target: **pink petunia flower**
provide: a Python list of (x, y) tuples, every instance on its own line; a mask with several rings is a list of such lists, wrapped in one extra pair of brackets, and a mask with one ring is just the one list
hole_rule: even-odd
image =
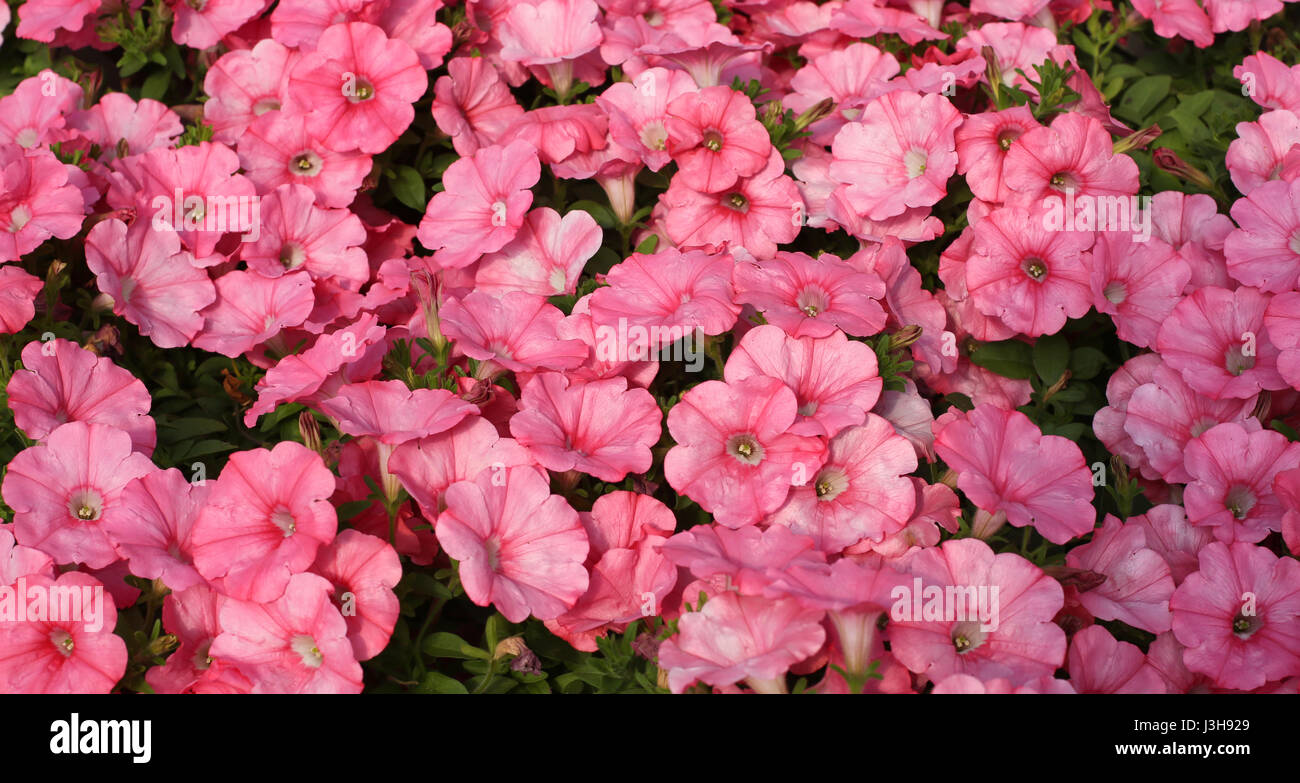
[(91, 568), (102, 568), (119, 559), (106, 523), (123, 512), (121, 496), (124, 487), (132, 480), (156, 469), (146, 456), (134, 451), (129, 434), (108, 425), (73, 421), (56, 428), (40, 443), (18, 453), (10, 462), (0, 490), (5, 503), (14, 510), (14, 534), (20, 544), (39, 548), (61, 563), (82, 563)]
[(203, 0), (197, 3), (186, 1), (172, 3), (174, 18), (172, 29), (172, 39), (178, 44), (196, 49), (208, 49), (217, 45), (224, 36), (237, 30), (266, 9), (266, 0)]
[(728, 358), (724, 370), (724, 379), (730, 384), (740, 384), (749, 377), (764, 376), (780, 379), (796, 394), (799, 418), (791, 428), (794, 434), (833, 437), (847, 427), (862, 424), (880, 396), (883, 382), (878, 375), (877, 357), (867, 344), (848, 339), (843, 332), (835, 331), (825, 338), (791, 337), (778, 327), (768, 324), (756, 327), (747, 332)]
[(1249, 399), (1212, 399), (1190, 387), (1177, 371), (1155, 358), (1157, 354), (1146, 354), (1154, 359), (1149, 377), (1132, 388), (1125, 410), (1122, 433), (1138, 452), (1123, 455), (1136, 466), (1141, 466), (1144, 475), (1174, 483), (1186, 483), (1191, 479), (1184, 467), (1184, 451), (1188, 442), (1210, 428), (1223, 422), (1240, 421), (1250, 415), (1254, 402)]
[(31, 595), (68, 596), (81, 608), (81, 618), (42, 618), (14, 619), (0, 622), (0, 691), (7, 693), (60, 693), (69, 694), (110, 693), (125, 673), (129, 659), (125, 640), (113, 633), (118, 613), (112, 601), (103, 601), (104, 586), (92, 576), (78, 572), (67, 572), (55, 579), (40, 573), (23, 577), (26, 593), (20, 597), (13, 595), (10, 600), (32, 601)]
[(590, 314), (599, 338), (623, 330), (629, 344), (625, 346), (629, 354), (657, 350), (698, 330), (707, 335), (720, 335), (732, 327), (740, 313), (731, 279), (735, 262), (729, 254), (694, 250), (685, 252), (669, 247), (653, 254), (634, 253), (605, 274), (607, 286), (599, 288), (590, 296)]
[(964, 175), (975, 197), (990, 202), (1001, 202), (1009, 199), (1010, 193), (1003, 180), (1004, 163), (1011, 146), (1026, 132), (1040, 127), (1028, 106), (1019, 106), (996, 112), (985, 112), (968, 116), (954, 134), (958, 160), (958, 172)]
[(245, 175), (263, 194), (271, 193), (284, 185), (306, 186), (311, 190), (318, 205), (328, 208), (343, 208), (352, 203), (372, 165), (369, 155), (354, 151), (336, 151), (329, 148), (322, 139), (311, 132), (304, 116), (275, 111), (253, 119), (239, 139), (238, 153)]
[(1265, 51), (1259, 51), (1245, 57), (1241, 64), (1233, 68), (1233, 75), (1248, 89), (1248, 96), (1259, 105), (1268, 109), (1285, 109), (1293, 112), (1300, 108), (1300, 84), (1297, 80), (1300, 67), (1287, 65)]
[(576, 79), (597, 83), (604, 71), (582, 66), (580, 58), (593, 52), (601, 43), (602, 35), (598, 20), (600, 9), (593, 0), (533, 0), (509, 5), (501, 24), (496, 30), (501, 42), (501, 59), (529, 65), (559, 95), (567, 97)]
[(737, 302), (750, 305), (763, 314), (768, 323), (778, 326), (793, 337), (826, 337), (838, 330), (853, 336), (872, 336), (885, 327), (886, 316), (878, 301), (885, 295), (885, 285), (877, 275), (864, 273), (834, 255), (824, 253), (815, 258), (799, 252), (779, 252), (769, 260), (737, 262), (733, 274)]
[(910, 443), (895, 433), (888, 421), (869, 413), (864, 423), (844, 430), (830, 440), (826, 462), (805, 485), (794, 487), (784, 505), (768, 518), (772, 524), (785, 525), (795, 532), (813, 537), (819, 549), (830, 553), (838, 552), (865, 539), (876, 542), (903, 529), (910, 520), (916, 499), (907, 475), (917, 468), (917, 456)]
[(543, 372), (536, 375), (523, 385), (518, 412), (510, 420), (511, 433), (543, 467), (556, 472), (575, 470), (609, 482), (619, 482), (629, 473), (645, 473), (652, 464), (651, 448), (660, 440), (662, 414), (653, 396), (646, 389), (630, 387), (622, 376), (589, 382), (571, 381), (561, 373)]
[(588, 590), (571, 609), (553, 620), (546, 621), (547, 628), (568, 641), (577, 649), (593, 653), (598, 648), (595, 640), (610, 631), (622, 631), (632, 621), (654, 613), (678, 581), (678, 570), (659, 549), (673, 531), (676, 521), (668, 507), (651, 496), (623, 491), (615, 491), (598, 497), (590, 513), (579, 514), (592, 547), (589, 554), (590, 578)]
[(17, 266), (0, 266), (0, 334), (13, 334), (22, 330), (35, 315), (35, 301), (37, 296), (44, 288), (44, 281), (26, 272)]
[(1231, 209), (1232, 218), (1240, 227), (1226, 236), (1223, 248), (1229, 274), (1236, 280), (1267, 293), (1292, 291), (1300, 281), (1300, 179), (1289, 182), (1266, 182), (1253, 189), (1246, 197), (1235, 202)]
[(285, 440), (270, 450), (260, 449), (233, 454), (221, 472), (191, 531), (195, 567), (209, 581), (221, 579), (221, 590), (229, 596), (263, 603), (280, 598), (293, 576), (309, 569), (320, 547), (333, 540), (338, 526), (334, 508), (327, 502), (335, 487), (335, 478), (317, 454), (296, 443)]
[(805, 212), (805, 206), (794, 181), (784, 174), (784, 161), (774, 148), (765, 167), (755, 176), (738, 181), (732, 190), (716, 194), (704, 193), (691, 188), (675, 176), (667, 192), (660, 197), (667, 209), (666, 232), (673, 242), (684, 249), (709, 245), (727, 248), (743, 248), (758, 259), (772, 258), (779, 244), (792, 241), (798, 235)]
[(301, 57), (300, 53), (266, 37), (250, 49), (234, 50), (222, 55), (209, 69), (204, 79), (204, 91), (210, 98), (203, 106), (204, 121), (213, 126), (213, 139), (226, 143), (243, 143), (243, 132), (259, 117), (287, 105), (289, 74)]
[(462, 268), (472, 263), (482, 255), (500, 250), (512, 240), (523, 224), (533, 197), (530, 189), (540, 179), (540, 163), (535, 149), (527, 142), (517, 141), (504, 146), (482, 147), (470, 157), (455, 160), (443, 175), (445, 190), (430, 199), (426, 213), (420, 224), (418, 236), (424, 247), (435, 250), (434, 259), (442, 268)]
[(16, 30), (18, 37), (41, 41), (48, 43), (53, 41), (57, 30), (67, 30), (73, 32), (80, 31), (88, 17), (95, 13), (102, 4), (104, 0), (46, 0), (42, 2), (25, 3), (18, 8), (19, 23)]
[[(893, 655), (910, 670), (937, 680), (958, 672), (985, 679), (1004, 678), (1018, 685), (1051, 674), (1064, 663), (1066, 651), (1065, 632), (1051, 620), (1065, 603), (1061, 585), (1024, 558), (1012, 553), (995, 554), (988, 545), (976, 539), (953, 539), (937, 547), (913, 550), (901, 563), (920, 582), (921, 594), (909, 590), (896, 593), (887, 634)], [(986, 598), (978, 598), (982, 587)]]
[(710, 599), (699, 611), (685, 613), (679, 620), (679, 633), (660, 645), (658, 663), (668, 674), (669, 688), (679, 694), (697, 680), (715, 687), (730, 686), (742, 680), (755, 691), (777, 693), (786, 692), (785, 675), (791, 666), (813, 655), (825, 642), (825, 632), (821, 624), (822, 610), (806, 608), (796, 599), (772, 600), (725, 591)]
[(105, 357), (100, 357), (66, 340), (56, 338), (47, 342), (33, 341), (24, 348), (21, 354), (23, 369), (15, 371), (6, 388), (9, 407), (13, 410), (15, 423), (30, 439), (41, 440), (64, 423), (75, 421), (108, 425), (123, 430), (131, 436), (134, 449), (146, 455), (151, 454), (156, 440), (155, 423), (149, 416), (151, 398), (143, 383)]
[(141, 217), (148, 216), (149, 220), (136, 220), (157, 232), (172, 231), (178, 234), (185, 247), (194, 254), (194, 266), (211, 267), (227, 259), (215, 250), (218, 244), (230, 231), (250, 237), (258, 232), (259, 209), (254, 184), (238, 172), (240, 163), (237, 154), (223, 143), (205, 142), (176, 149), (156, 148), (137, 156), (121, 158), (113, 162), (107, 202), (115, 208), (134, 208)]
[(128, 559), (131, 573), (145, 579), (160, 579), (174, 592), (184, 591), (195, 585), (203, 585), (207, 582), (194, 567), (192, 557), (192, 526), (213, 487), (205, 482), (189, 482), (178, 469), (154, 471), (133, 480), (123, 488), (121, 496), (122, 511), (105, 522), (105, 529), (123, 558)]
[(10, 94), (0, 98), (0, 144), (13, 144), (25, 151), (34, 152), (53, 143), (67, 140), (69, 120), (82, 107), (83, 91), (80, 85), (61, 76), (48, 68), (19, 82)]
[(289, 579), (279, 597), (264, 603), (229, 598), (221, 605), (219, 617), (221, 632), (211, 643), (208, 655), (235, 664), (252, 683), (253, 693), (359, 693), (362, 689), (362, 672), (347, 634), (346, 620), (330, 601), (331, 584), (316, 574), (296, 573)]
[(859, 121), (844, 126), (837, 134), (832, 147), (833, 159), (829, 172), (832, 179), (845, 185), (847, 201), (859, 212), (874, 220), (881, 220), (899, 215), (909, 208), (933, 206), (946, 194), (946, 182), (956, 170), (958, 160), (955, 143), (955, 131), (961, 123), (961, 115), (943, 95), (932, 93), (923, 96), (909, 91), (896, 91), (885, 94), (867, 104)]
[(1280, 390), (1288, 386), (1277, 371), (1278, 349), (1268, 340), (1264, 317), (1270, 298), (1257, 289), (1243, 286), (1233, 290), (1215, 287), (1202, 288), (1181, 300), (1162, 325), (1157, 336), (1156, 347), (1167, 365), (1180, 373), (1191, 388), (1215, 399), (1252, 398), (1262, 390)]
[(1280, 530), (1283, 507), (1273, 492), (1274, 477), (1280, 472), (1300, 467), (1300, 446), (1290, 443), (1284, 435), (1272, 430), (1262, 429), (1254, 419), (1254, 427), (1236, 422), (1217, 424), (1187, 443), (1184, 458), (1190, 480), (1183, 495), (1189, 523), (1212, 528), (1218, 541), (1258, 543), (1272, 530)]
[(55, 576), (54, 563), (51, 557), (38, 549), (16, 544), (14, 535), (9, 525), (0, 526), (0, 586), (11, 586), (20, 577), (34, 575)]
[(459, 562), (459, 574), (469, 599), (481, 606), (494, 605), (510, 622), (521, 622), (530, 615), (546, 621), (568, 611), (586, 591), (590, 580), (583, 564), (589, 552), (589, 541), (576, 513), (561, 496), (551, 495), (543, 472), (533, 467), (515, 467), (507, 469), (498, 481), (491, 471), (480, 473), (478, 479), (454, 483), (446, 492), (447, 509), (437, 519), (435, 532), (448, 555)]
[(795, 73), (790, 83), (792, 92), (783, 99), (783, 105), (801, 115), (823, 100), (832, 99), (837, 110), (809, 126), (812, 141), (818, 144), (830, 145), (841, 127), (862, 116), (862, 106), (891, 89), (887, 82), (898, 74), (900, 66), (894, 56), (867, 43), (854, 43), (841, 49), (834, 49), (812, 58)]
[(201, 311), (216, 299), (216, 291), (208, 275), (192, 263), (193, 256), (182, 248), (179, 236), (173, 231), (156, 231), (144, 220), (138, 220), (129, 228), (121, 220), (109, 219), (95, 225), (86, 236), (86, 263), (96, 276), (99, 289), (112, 298), (114, 311), (133, 323), (160, 348), (173, 348), (187, 344), (203, 326)]
[(1032, 129), (1020, 136), (1007, 152), (1003, 168), (1003, 181), (1011, 193), (1008, 201), (1031, 209), (1050, 198), (1065, 199), (1072, 191), (1075, 197), (1129, 197), (1138, 190), (1138, 166), (1127, 154), (1114, 155), (1111, 136), (1098, 120), (1073, 112), (1059, 114), (1050, 126)]
[(1098, 312), (1110, 315), (1115, 323), (1119, 338), (1140, 347), (1153, 347), (1161, 325), (1179, 301), (1184, 289), (1191, 277), (1190, 267), (1163, 241), (1152, 237), (1143, 242), (1137, 241), (1132, 233), (1123, 231), (1098, 231), (1091, 253), (1091, 286), (1094, 306)]
[(399, 602), (393, 590), (402, 575), (401, 563), (394, 549), (382, 539), (353, 530), (344, 530), (328, 545), (321, 548), (311, 570), (332, 584), (331, 599), (345, 619), (357, 661), (367, 660), (382, 652), (393, 632), (400, 610)]
[(1261, 115), (1258, 121), (1238, 123), (1236, 127), (1237, 138), (1229, 144), (1225, 162), (1234, 185), (1243, 195), (1248, 196), (1257, 188), (1279, 177), (1285, 158), (1294, 145), (1300, 142), (1300, 116), (1288, 110), (1274, 110)]
[(162, 613), (163, 628), (177, 637), (178, 645), (162, 666), (150, 667), (145, 674), (145, 679), (156, 693), (249, 693), (253, 686), (235, 665), (212, 654), (212, 643), (221, 632), (220, 611), (227, 598), (202, 583), (180, 591), (173, 591), (164, 598)]
[(647, 167), (654, 171), (660, 170), (674, 159), (668, 150), (668, 106), (675, 98), (696, 91), (695, 82), (685, 72), (660, 68), (649, 68), (637, 75), (633, 82), (615, 82), (597, 97), (596, 102), (609, 115), (609, 132), (614, 141), (636, 152)]
[(85, 205), (82, 193), (70, 178), (70, 168), (58, 160), (48, 149), (42, 148), (28, 152), (14, 145), (0, 144), (0, 216), (0, 263), (18, 260), (52, 237), (67, 239), (77, 234), (82, 225)]
[(274, 338), (284, 329), (301, 325), (316, 305), (309, 273), (299, 271), (272, 278), (252, 272), (234, 270), (217, 279), (215, 285), (217, 296), (216, 302), (204, 311), (204, 330), (192, 340), (195, 347), (233, 357), (252, 351), (258, 345)]
[(1006, 520), (1016, 527), (1031, 525), (1047, 540), (1060, 544), (1091, 531), (1095, 523), (1092, 476), (1077, 445), (1064, 437), (1043, 434), (1026, 415), (1014, 410), (1007, 410), (980, 404), (967, 414), (953, 409), (939, 417), (935, 424), (935, 453), (958, 474), (958, 486), (977, 507), (993, 514), (1004, 513)]
[(101, 148), (100, 161), (109, 161), (121, 156), (141, 154), (155, 148), (170, 146), (183, 130), (179, 116), (164, 104), (147, 98), (137, 102), (124, 93), (114, 92), (106, 94), (90, 109), (72, 114), (68, 119), (68, 124)]
[(320, 336), (315, 343), (300, 353), (282, 358), (257, 384), (258, 399), (244, 416), (246, 426), (252, 426), (260, 416), (273, 410), (279, 403), (318, 399), (327, 396), (347, 382), (368, 380), (378, 373), (383, 356), (387, 353), (386, 330), (377, 324), (377, 317), (366, 313), (353, 324)]
[(1197, 46), (1203, 48), (1210, 46), (1214, 41), (1214, 34), (1209, 17), (1195, 0), (1134, 0), (1134, 9), (1143, 16), (1153, 21), (1156, 34), (1165, 38), (1180, 37), (1193, 42)]
[(528, 451), (512, 438), (502, 437), (491, 423), (482, 417), (469, 417), (449, 430), (429, 437), (408, 441), (394, 449), (387, 466), (400, 481), (428, 519), (434, 520), (446, 507), (444, 494), (447, 488), (459, 481), (473, 481), (483, 471), (491, 469), (500, 477), (507, 468), (535, 464)]
[(1190, 293), (1204, 286), (1232, 287), (1223, 253), (1225, 239), (1236, 227), (1227, 215), (1220, 214), (1213, 198), (1204, 194), (1187, 194), (1177, 191), (1166, 191), (1153, 196), (1151, 204), (1152, 235), (1170, 244), (1191, 269), (1191, 277), (1183, 293)]
[(1015, 207), (1007, 207), (996, 210), (974, 226), (974, 252), (966, 265), (966, 281), (970, 297), (981, 313), (999, 318), (1008, 327), (1029, 336), (1054, 334), (1064, 326), (1066, 319), (1084, 316), (1092, 304), (1090, 273), (1091, 257), (1088, 251), (1094, 240), (1092, 232), (1051, 230), (1029, 212)]
[(818, 438), (790, 434), (790, 427), (796, 422), (798, 404), (793, 392), (776, 378), (753, 376), (735, 384), (707, 380), (687, 391), (669, 412), (668, 429), (677, 445), (670, 449), (664, 460), (664, 475), (678, 493), (690, 497), (711, 513), (719, 524), (734, 528), (752, 524), (783, 504), (792, 487), (806, 484), (825, 461), (826, 444)]
[(262, 199), (260, 231), (254, 241), (243, 244), (240, 258), (253, 270), (266, 277), (275, 277), (301, 269), (307, 271), (313, 279), (335, 277), (358, 285), (368, 280), (370, 275), (369, 263), (362, 246), (367, 237), (363, 224), (357, 216), (345, 209), (324, 209), (314, 205), (314, 195), (310, 188), (300, 185), (282, 185)]
[(1066, 565), (1104, 575), (1106, 580), (1094, 588), (1079, 592), (1079, 602), (1096, 617), (1108, 620), (1118, 620), (1149, 632), (1158, 634), (1169, 629), (1170, 619), (1168, 601), (1175, 588), (1170, 567), (1160, 553), (1146, 546), (1146, 526), (1134, 521), (1123, 522), (1108, 514), (1102, 527), (1095, 532), (1091, 541), (1073, 548), (1066, 554)]
[(1229, 544), (1214, 541), (1199, 551), (1199, 570), (1186, 578), (1171, 598), (1174, 637), (1186, 648), (1182, 658), (1190, 672), (1208, 675), (1220, 688), (1255, 689), (1270, 681), (1293, 675), (1300, 667), (1300, 576), (1300, 563), (1289, 557), (1277, 557), (1263, 547), (1241, 542)]
[(746, 95), (722, 85), (684, 94), (671, 101), (666, 110), (667, 150), (679, 167), (678, 178), (685, 187), (704, 193), (718, 193), (731, 189), (739, 179), (754, 176), (764, 169), (773, 148), (767, 130), (757, 120), (754, 105)]
[(1071, 640), (1067, 663), (1071, 684), (1077, 693), (1166, 693), (1165, 682), (1159, 671), (1148, 663), (1145, 654), (1135, 645), (1117, 640), (1102, 626), (1092, 625), (1076, 633)]
[(514, 240), (499, 251), (483, 258), (475, 273), (475, 289), (498, 296), (514, 289), (543, 297), (575, 293), (584, 264), (599, 250), (603, 240), (603, 232), (590, 213), (575, 209), (562, 217), (554, 210), (544, 207), (531, 210)]
[(498, 143), (503, 133), (523, 112), (504, 81), (485, 58), (456, 57), (447, 63), (448, 75), (439, 78), (435, 84), (435, 96), (432, 107), (432, 115), (439, 129), (451, 137), (456, 152), (463, 156), (473, 155), (480, 148)]
[(381, 153), (395, 141), (414, 119), (414, 103), (427, 89), (427, 76), (414, 50), (404, 41), (390, 37), (379, 27), (361, 21), (329, 26), (322, 34), (316, 51), (305, 54), (293, 68), (289, 81), (288, 97), (294, 110), (307, 116), (307, 128), (337, 151), (358, 150), (367, 154)]

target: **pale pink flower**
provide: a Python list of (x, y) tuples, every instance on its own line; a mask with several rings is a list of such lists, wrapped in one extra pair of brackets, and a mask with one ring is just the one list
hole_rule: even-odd
[(1186, 578), (1172, 596), (1173, 634), (1186, 649), (1182, 656), (1188, 670), (1209, 676), (1220, 688), (1251, 689), (1300, 671), (1300, 577), (1300, 563), (1289, 557), (1278, 557), (1262, 547), (1246, 543), (1225, 544), (1213, 541), (1199, 552), (1199, 570)]
[(792, 487), (805, 484), (824, 463), (826, 446), (822, 440), (788, 432), (798, 416), (796, 395), (778, 379), (756, 375), (735, 384), (707, 380), (687, 391), (669, 412), (668, 429), (677, 445), (668, 451), (664, 463), (664, 475), (678, 493), (690, 497), (713, 514), (719, 524), (734, 528), (754, 523), (783, 504)]
[(679, 633), (661, 645), (658, 658), (660, 666), (667, 671), (670, 690), (679, 694), (697, 680), (716, 687), (729, 686), (742, 681), (758, 692), (786, 692), (785, 675), (789, 668), (817, 652), (825, 642), (825, 632), (821, 625), (823, 610), (807, 609), (796, 599), (772, 600), (725, 591), (710, 599), (700, 611), (684, 613), (679, 620)]
[(91, 568), (102, 568), (120, 559), (108, 531), (108, 522), (124, 512), (121, 493), (131, 480), (156, 470), (147, 457), (133, 450), (130, 435), (109, 425), (72, 421), (57, 428), (36, 445), (23, 450), (10, 461), (0, 489), (4, 501), (14, 512), (13, 533), (20, 544), (39, 548), (61, 563), (82, 563)]
[(191, 534), (193, 523), (211, 490), (210, 484), (188, 481), (178, 469), (152, 471), (132, 481), (124, 487), (121, 497), (122, 511), (107, 521), (104, 526), (122, 557), (128, 559), (131, 573), (145, 579), (159, 579), (174, 592), (184, 591), (192, 586), (207, 584), (193, 565)]
[(766, 376), (779, 379), (795, 392), (799, 417), (790, 430), (795, 434), (833, 436), (850, 426), (862, 424), (880, 396), (883, 383), (879, 377), (875, 352), (866, 344), (848, 339), (843, 332), (835, 331), (825, 338), (791, 337), (776, 326), (768, 324), (756, 327), (747, 332), (728, 358), (724, 370), (724, 379), (730, 384), (739, 384), (753, 376)]
[(645, 473), (652, 465), (651, 449), (662, 436), (662, 414), (653, 396), (640, 387), (629, 388), (625, 378), (619, 377), (587, 382), (571, 381), (561, 373), (543, 372), (532, 377), (523, 387), (518, 412), (510, 420), (511, 433), (543, 467), (556, 472), (574, 470), (589, 474), (607, 482), (619, 482), (629, 473)]
[[(0, 622), (0, 691), (7, 693), (52, 693), (75, 694), (110, 693), (125, 673), (128, 661), (126, 642), (113, 632), (118, 617), (113, 601), (102, 601), (102, 611), (94, 621), (87, 615), (84, 620), (62, 619), (56, 620), (40, 619)], [(53, 596), (57, 590), (66, 595), (75, 590), (82, 601), (104, 588), (100, 582), (87, 574), (69, 571), (55, 579), (45, 575), (35, 574), (24, 577), (27, 591), (45, 591)], [(28, 594), (17, 600), (29, 600)]]
[(935, 421), (935, 452), (948, 466), (958, 472), (958, 486), (977, 507), (993, 514), (1004, 512), (1008, 522), (1017, 527), (1032, 525), (1047, 540), (1060, 544), (1091, 531), (1095, 524), (1092, 475), (1077, 444), (1063, 437), (1043, 434), (1024, 413), (980, 404), (967, 414), (952, 408)]
[(319, 455), (292, 441), (283, 441), (270, 450), (260, 449), (232, 454), (192, 527), (192, 545), (195, 567), (210, 581), (220, 579), (221, 590), (229, 596), (261, 602), (273, 601), (283, 594), (292, 577), (310, 568), (320, 547), (332, 541), (337, 531), (337, 517), (328, 500), (335, 488), (335, 476), (325, 467)]
[(444, 191), (433, 196), (419, 227), (418, 236), (424, 247), (435, 250), (434, 259), (442, 268), (459, 268), (467, 266), (484, 254), (500, 250), (512, 240), (523, 224), (533, 197), (530, 189), (540, 179), (540, 162), (535, 149), (526, 142), (516, 141), (504, 146), (481, 147), (472, 157), (462, 158), (451, 164), (443, 176)]
[(316, 51), (305, 54), (293, 68), (289, 81), (288, 96), (294, 110), (307, 116), (308, 130), (337, 150), (359, 150), (367, 155), (382, 152), (395, 141), (414, 119), (414, 103), (427, 89), (427, 76), (414, 50), (401, 39), (390, 37), (379, 27), (360, 21), (329, 26), (322, 34)]
[(346, 620), (330, 601), (331, 584), (316, 574), (297, 573), (290, 578), (279, 597), (265, 603), (230, 598), (221, 605), (219, 617), (221, 632), (211, 643), (209, 656), (233, 663), (252, 683), (253, 693), (359, 693), (362, 689), (362, 672), (347, 634)]
[(589, 586), (589, 576), (583, 565), (589, 551), (589, 541), (576, 512), (561, 496), (551, 495), (543, 472), (533, 467), (509, 467), (500, 481), (495, 480), (492, 471), (480, 473), (476, 480), (455, 482), (446, 492), (447, 509), (437, 517), (435, 532), (446, 553), (459, 563), (459, 576), (470, 600), (481, 606), (494, 605), (510, 622), (521, 622), (531, 615), (543, 620), (555, 618), (574, 606)]
[(15, 423), (30, 439), (41, 440), (64, 423), (75, 421), (108, 425), (123, 430), (131, 436), (134, 449), (146, 455), (152, 453), (156, 438), (154, 420), (148, 416), (152, 400), (143, 383), (105, 357), (100, 357), (70, 341), (56, 338), (47, 342), (33, 341), (24, 348), (21, 355), (23, 368), (14, 372), (5, 390)]

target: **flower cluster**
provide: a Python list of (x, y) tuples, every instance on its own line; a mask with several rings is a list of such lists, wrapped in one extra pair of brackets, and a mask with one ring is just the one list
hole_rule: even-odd
[[(0, 692), (265, 692), (647, 690), (738, 692), (1296, 692), (1300, 672), (1300, 71), (1269, 53), (1300, 52), (1284, 31), (1236, 34), (1286, 11), (1281, 1), (1136, 2), (1128, 13), (1105, 0), (931, 2), (738, 0), (230, 0), (208, 3), (27, 0), (6, 40), (27, 74), (0, 101), (0, 460)], [(1251, 42), (1207, 82), (1145, 73), (1127, 53), (1163, 46), (1166, 60)], [(116, 52), (117, 67), (86, 71), (84, 49)]]

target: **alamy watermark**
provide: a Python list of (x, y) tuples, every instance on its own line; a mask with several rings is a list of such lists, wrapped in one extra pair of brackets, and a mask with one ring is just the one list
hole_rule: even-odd
[[(28, 585), (25, 577), (19, 577), (13, 585), (0, 586), (0, 622), (27, 622), (82, 623), (88, 632), (96, 633), (103, 629), (104, 615), (103, 611), (104, 591), (103, 586), (79, 585)], [(69, 634), (65, 639), (54, 641), (63, 644), (71, 650), (72, 639)]]
[(595, 328), (595, 356), (598, 361), (617, 362), (651, 361), (657, 359), (685, 362), (685, 371), (698, 373), (704, 366), (706, 336), (699, 330), (683, 326), (679, 324), (670, 326), (629, 324), (626, 318), (619, 318), (617, 326), (601, 325)]
[(1065, 188), (1064, 197), (1053, 195), (1044, 198), (1043, 227), (1049, 231), (1086, 231), (1131, 232), (1135, 242), (1148, 242), (1152, 232), (1152, 196), (1108, 196), (1076, 195), (1074, 188)]
[(176, 188), (172, 196), (161, 194), (154, 197), (150, 206), (155, 210), (152, 220), (152, 228), (161, 231), (198, 231), (223, 233), (230, 232), (240, 233), (242, 242), (256, 242), (260, 236), (260, 196), (185, 195), (181, 188)]
[[(981, 634), (996, 632), (1000, 619), (999, 585), (923, 585), (921, 577), (915, 577), (911, 586), (899, 585), (892, 589), (890, 596), (894, 601), (890, 611), (890, 620), (902, 622), (943, 622), (972, 624), (971, 631), (977, 630)], [(966, 647), (978, 646), (976, 639), (966, 638)], [(963, 651), (961, 642), (954, 635), (954, 643)]]

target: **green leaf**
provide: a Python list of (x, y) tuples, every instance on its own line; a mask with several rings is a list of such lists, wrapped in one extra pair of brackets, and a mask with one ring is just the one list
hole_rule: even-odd
[(1092, 347), (1085, 346), (1073, 350), (1069, 357), (1069, 368), (1074, 380), (1089, 380), (1097, 376), (1107, 364), (1107, 356), (1101, 351)]
[(372, 505), (372, 501), (367, 499), (344, 503), (338, 506), (337, 510), (337, 514), (339, 522), (346, 522), (350, 520), (366, 510)]
[(170, 421), (159, 420), (158, 429), (163, 441), (169, 443), (175, 443), (205, 435), (226, 431), (230, 428), (223, 422), (215, 420), (193, 417), (175, 419)]
[(415, 210), (422, 211), (426, 208), (427, 200), (425, 184), (419, 173), (415, 168), (405, 165), (397, 165), (391, 171), (395, 173), (391, 188), (394, 196), (403, 204)]
[(444, 674), (437, 672), (428, 672), (416, 690), (420, 693), (447, 694), (456, 694), (465, 695), (469, 693), (464, 684)]
[(435, 658), (450, 658), (491, 660), (491, 654), (470, 644), (455, 634), (444, 632), (435, 632), (426, 637), (423, 643), (423, 652)]
[(602, 228), (615, 228), (618, 224), (618, 220), (610, 208), (592, 200), (581, 200), (569, 205), (569, 211), (578, 210), (584, 211), (590, 214)]
[(1169, 94), (1172, 79), (1169, 75), (1162, 74), (1140, 78), (1126, 89), (1114, 112), (1124, 118), (1140, 123), (1150, 115)]
[(970, 359), (976, 365), (1008, 378), (1027, 380), (1034, 375), (1033, 349), (1029, 345), (1015, 339), (981, 344), (970, 353)]
[(658, 234), (651, 234), (636, 247), (636, 252), (643, 254), (650, 254), (654, 253), (659, 241)]
[(159, 101), (162, 100), (170, 83), (172, 74), (170, 70), (160, 70), (153, 73), (145, 79), (141, 86), (140, 93), (141, 98), (147, 98)]
[(1039, 337), (1032, 349), (1034, 368), (1043, 382), (1049, 386), (1059, 380), (1068, 366), (1070, 354), (1070, 347), (1066, 338), (1060, 334)]

